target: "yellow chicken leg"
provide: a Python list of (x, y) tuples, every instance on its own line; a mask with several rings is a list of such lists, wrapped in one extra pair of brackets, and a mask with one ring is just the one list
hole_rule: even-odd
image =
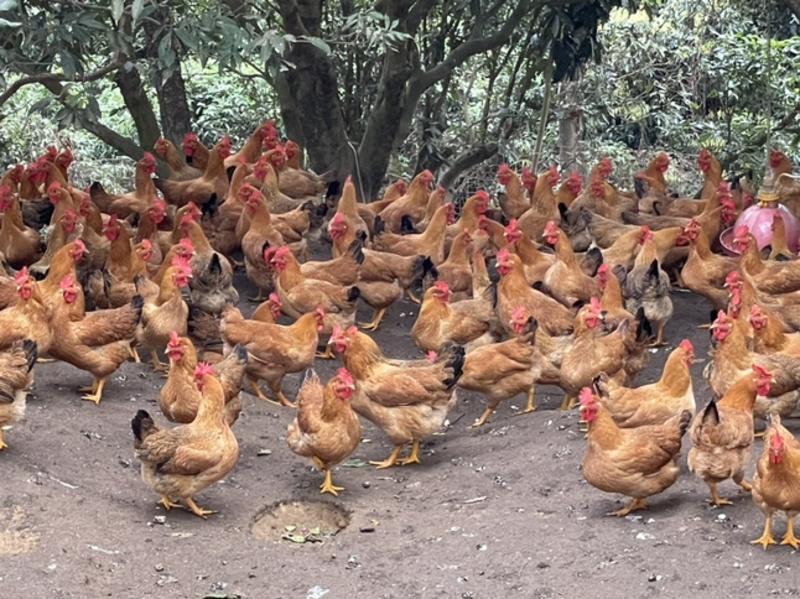
[[(762, 535), (757, 539), (751, 542), (751, 544), (758, 544), (762, 546), (765, 551), (768, 547), (768, 546), (776, 543), (772, 535), (771, 530), (771, 524), (772, 514), (767, 514), (765, 520), (764, 529)], [(788, 536), (788, 529), (787, 534)]]
[(168, 496), (162, 494), (160, 501), (157, 503), (160, 505), (168, 512), (171, 508), (176, 508), (181, 507), (181, 505), (172, 501)]
[(610, 512), (605, 515), (609, 516), (624, 517), (633, 511), (645, 509), (648, 507), (644, 499), (638, 498), (634, 498), (626, 506), (619, 510)]
[(662, 347), (665, 345), (664, 338), (665, 321), (660, 321), (657, 326), (657, 334), (656, 338), (650, 345), (650, 347)]
[(571, 396), (565, 393), (564, 399), (561, 404), (559, 409), (562, 411), (568, 411), (573, 408), (575, 404), (575, 400), (574, 396)]
[(743, 491), (747, 492), (751, 492), (752, 491), (752, 487), (751, 483), (745, 480), (743, 480), (737, 483)]
[(102, 395), (106, 379), (102, 378), (96, 381), (95, 386), (95, 390), (91, 394), (83, 395), (82, 398), (84, 400), (91, 401), (96, 404), (100, 403), (102, 399)]
[(421, 302), (420, 298), (415, 295), (409, 288), (407, 291), (406, 289), (406, 295), (408, 299), (412, 302), (416, 304), (420, 304)]
[(189, 509), (196, 515), (204, 519), (209, 515), (217, 513), (216, 511), (208, 510), (199, 507), (195, 502), (192, 497), (187, 497), (184, 501)]
[(155, 371), (160, 372), (164, 372), (168, 371), (168, 365), (160, 361), (160, 360), (156, 351), (151, 349), (150, 351), (151, 361), (152, 366)]
[(247, 298), (248, 301), (253, 302), (259, 303), (267, 299), (264, 295), (264, 291), (260, 288), (259, 287), (258, 294), (256, 297), (251, 297)]
[(477, 428), (482, 426), (485, 424), (495, 411), (495, 408), (487, 407), (482, 414), (479, 419), (477, 419), (474, 423), (469, 426), (469, 428)]
[(325, 351), (321, 353), (317, 352), (314, 356), (321, 359), (334, 359), (335, 357), (332, 345), (327, 345)]
[(412, 443), (412, 447), (410, 452), (408, 456), (399, 462), (401, 465), (420, 464), (419, 454), (420, 444), (420, 440), (414, 440)]
[(132, 358), (135, 363), (141, 363), (141, 359), (138, 352), (137, 348), (132, 343), (130, 346), (129, 350), (131, 358)]
[(282, 390), (278, 389), (275, 393), (278, 403), (282, 406), (295, 409), (297, 408), (297, 405), (288, 400), (282, 391)]
[(1, 427), (0, 430), (0, 451), (9, 447), (4, 441), (3, 433), (3, 429)]
[(720, 498), (717, 491), (717, 484), (715, 481), (707, 482), (711, 492), (711, 497), (708, 501), (713, 505), (720, 507), (726, 505), (732, 505), (732, 502), (728, 500)]
[(789, 545), (796, 549), (800, 548), (800, 543), (794, 533), (794, 527), (793, 522), (795, 516), (787, 514), (787, 529), (785, 534), (780, 544), (783, 545)]
[(370, 465), (375, 465), (379, 469), (384, 469), (389, 468), (397, 464), (399, 456), (403, 448), (403, 445), (396, 445), (387, 459), (383, 461), (370, 461)]
[(374, 312), (372, 321), (368, 323), (358, 323), (363, 328), (361, 329), (373, 331), (377, 330), (384, 316), (387, 309), (386, 307), (375, 310)]
[(530, 388), (527, 394), (527, 400), (525, 409), (520, 413), (524, 414), (533, 412), (536, 410), (535, 395), (535, 384), (530, 387)]
[(332, 476), (331, 472), (329, 468), (325, 468), (324, 471), (325, 475), (324, 482), (320, 486), (320, 494), (329, 493), (335, 496), (338, 496), (338, 492), (344, 490), (344, 488), (333, 485), (332, 480)]

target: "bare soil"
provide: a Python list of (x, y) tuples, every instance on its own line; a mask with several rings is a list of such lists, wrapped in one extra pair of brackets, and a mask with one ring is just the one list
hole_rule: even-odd
[[(243, 394), (244, 411), (235, 428), (242, 454), (234, 473), (196, 498), (202, 507), (220, 511), (204, 521), (181, 509), (165, 513), (141, 479), (133, 453), (130, 420), (138, 409), (147, 409), (163, 425), (156, 399), (163, 380), (145, 365), (125, 364), (107, 387), (101, 406), (80, 400), (76, 388), (87, 383), (87, 374), (57, 362), (38, 365), (26, 421), (5, 433), (10, 448), (0, 454), (0, 585), (6, 598), (172, 597), (317, 598), (472, 597), (705, 597), (798, 595), (798, 556), (788, 547), (759, 548), (749, 543), (760, 534), (763, 518), (748, 496), (728, 482), (720, 488), (735, 504), (719, 510), (708, 507), (706, 486), (685, 470), (675, 485), (650, 501), (650, 509), (619, 520), (603, 514), (622, 505), (621, 498), (600, 492), (583, 482), (579, 468), (586, 445), (575, 413), (560, 413), (561, 391), (551, 388), (539, 389), (537, 413), (516, 417), (525, 397), (506, 402), (484, 429), (467, 429), (485, 406), (480, 395), (462, 392), (445, 432), (424, 445), (421, 465), (377, 471), (364, 462), (385, 458), (392, 447), (379, 431), (365, 421), (364, 440), (347, 466), (335, 469), (334, 481), (347, 489), (337, 498), (319, 495), (320, 473), (286, 448), (285, 433), (294, 413)], [(667, 354), (682, 337), (691, 338), (701, 359), (708, 349), (707, 333), (695, 327), (708, 319), (705, 302), (689, 294), (675, 293), (675, 316), (667, 327), (669, 346), (657, 351), (637, 382), (654, 381)], [(392, 308), (376, 337), (387, 355), (405, 358), (419, 355), (407, 335), (418, 309), (402, 302)], [(710, 397), (698, 364), (693, 368), (699, 407)], [(339, 361), (317, 362), (322, 377), (331, 376)], [(286, 379), (287, 396), (293, 397), (302, 374)], [(332, 522), (346, 526), (334, 536), (325, 534)], [(265, 517), (280, 502), (299, 502)], [(783, 534), (783, 522), (777, 522), (775, 536)], [(242, 282), (245, 297), (252, 291)]]

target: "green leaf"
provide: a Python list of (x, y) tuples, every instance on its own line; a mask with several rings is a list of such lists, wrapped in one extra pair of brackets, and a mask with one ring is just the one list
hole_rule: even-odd
[(69, 77), (73, 77), (78, 71), (78, 67), (77, 63), (75, 59), (69, 52), (65, 51), (60, 51), (60, 59), (61, 65), (65, 75)]
[(179, 27), (173, 30), (175, 34), (185, 48), (193, 50), (196, 50), (198, 46), (198, 41), (194, 35), (192, 31), (187, 28), (183, 27)]
[(139, 18), (141, 14), (142, 10), (144, 6), (144, 0), (133, 0), (131, 11), (133, 21), (135, 25)]
[(111, 3), (112, 18), (115, 24), (118, 24), (120, 20), (124, 10), (124, 0), (112, 0)]
[(304, 36), (301, 40), (310, 44), (320, 50), (327, 55), (331, 53), (331, 48), (326, 42), (319, 38), (315, 37), (308, 36)]

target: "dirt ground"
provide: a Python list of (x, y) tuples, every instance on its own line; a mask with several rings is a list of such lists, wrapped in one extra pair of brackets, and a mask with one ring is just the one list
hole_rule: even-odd
[[(675, 485), (651, 501), (650, 509), (620, 520), (603, 514), (622, 505), (620, 497), (602, 493), (583, 482), (579, 468), (585, 448), (576, 413), (560, 413), (561, 392), (545, 387), (538, 393), (539, 411), (516, 418), (524, 397), (507, 402), (483, 430), (466, 429), (484, 407), (481, 396), (463, 391), (445, 432), (424, 445), (422, 465), (377, 471), (363, 461), (385, 458), (391, 447), (381, 433), (365, 421), (364, 439), (348, 466), (336, 469), (333, 480), (347, 489), (338, 499), (319, 495), (320, 474), (286, 448), (285, 433), (294, 413), (243, 395), (244, 411), (235, 428), (242, 456), (230, 477), (196, 497), (201, 506), (221, 512), (204, 521), (183, 510), (163, 511), (141, 479), (133, 453), (130, 420), (138, 409), (147, 409), (164, 425), (156, 400), (162, 380), (145, 366), (128, 363), (114, 376), (99, 407), (79, 399), (75, 389), (88, 381), (84, 373), (63, 364), (38, 364), (27, 420), (5, 434), (11, 448), (0, 454), (0, 585), (3, 597), (117, 597), (370, 598), (421, 597), (491, 598), (496, 597), (703, 597), (797, 595), (800, 582), (795, 552), (784, 546), (765, 551), (748, 543), (760, 534), (763, 518), (749, 497), (727, 482), (720, 489), (735, 505), (715, 510), (706, 505), (707, 488), (685, 470), (686, 443), (682, 453), (683, 473)], [(657, 351), (638, 382), (654, 381), (666, 355), (684, 335), (693, 341), (699, 358), (706, 357), (708, 334), (695, 326), (707, 320), (706, 304), (692, 295), (675, 293), (675, 316), (667, 328), (669, 347)], [(408, 335), (417, 307), (404, 303), (394, 306), (376, 336), (387, 355), (406, 358), (417, 355)], [(309, 502), (313, 518), (303, 524), (297, 504), (281, 508), (273, 524), (306, 543), (270, 539), (269, 523), (253, 524), (275, 502)], [(698, 364), (694, 367), (695, 392), (702, 407), (709, 395)], [(339, 363), (333, 360), (316, 365), (323, 377), (330, 376)], [(336, 536), (324, 536), (325, 526), (336, 522), (347, 525)], [(302, 375), (294, 375), (284, 385), (292, 398)], [(345, 511), (323, 517), (322, 510), (337, 505)], [(784, 534), (781, 520), (774, 532)]]

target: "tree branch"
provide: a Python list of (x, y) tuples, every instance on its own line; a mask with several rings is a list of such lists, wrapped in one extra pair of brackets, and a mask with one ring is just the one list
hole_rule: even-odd
[(487, 52), (507, 42), (513, 32), (530, 8), (530, 0), (520, 0), (513, 12), (509, 15), (502, 27), (493, 34), (486, 37), (471, 39), (454, 48), (440, 63), (433, 67), (412, 77), (409, 83), (409, 96), (418, 97), (434, 84), (443, 79), (457, 67), (476, 54)]
[(472, 168), (494, 156), (498, 152), (498, 147), (497, 143), (492, 142), (469, 149), (455, 158), (450, 167), (443, 175), (438, 183), (447, 189), (455, 182), (462, 173)]
[(21, 88), (27, 85), (65, 82), (90, 82), (100, 79), (114, 71), (124, 64), (123, 60), (118, 59), (105, 66), (92, 72), (81, 75), (77, 75), (70, 77), (62, 74), (50, 73), (41, 73), (18, 79), (11, 84), (0, 96), (0, 106), (6, 102)]

